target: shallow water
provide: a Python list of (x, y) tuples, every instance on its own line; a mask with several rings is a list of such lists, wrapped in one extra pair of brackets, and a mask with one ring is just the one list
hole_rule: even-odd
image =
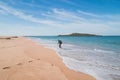
[[(70, 68), (76, 71), (84, 72), (85, 73), (89, 74), (93, 76), (98, 80), (120, 80), (120, 38), (119, 36), (113, 37), (115, 36), (107, 37), (66, 37), (48, 36), (33, 36), (28, 38), (32, 39), (37, 42), (47, 47), (54, 49), (58, 54), (59, 55), (63, 58), (64, 63)], [(57, 40), (60, 39), (63, 41), (62, 49), (59, 49), (58, 47)]]

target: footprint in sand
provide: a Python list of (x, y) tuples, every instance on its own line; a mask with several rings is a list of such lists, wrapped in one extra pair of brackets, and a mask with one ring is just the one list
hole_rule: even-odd
[(54, 64), (51, 64), (51, 66), (54, 66)]
[(8, 66), (6, 67), (2, 68), (4, 69), (10, 69), (10, 67)]
[(30, 63), (34, 61), (31, 60), (27, 62), (29, 62)]
[(39, 58), (36, 60), (41, 60)]
[(22, 65), (22, 63), (18, 63), (17, 65)]

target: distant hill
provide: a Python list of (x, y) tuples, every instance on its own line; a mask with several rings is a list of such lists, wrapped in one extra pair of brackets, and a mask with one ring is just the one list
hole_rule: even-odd
[(81, 33), (72, 33), (72, 34), (60, 35), (57, 36), (101, 36), (99, 35), (93, 34)]

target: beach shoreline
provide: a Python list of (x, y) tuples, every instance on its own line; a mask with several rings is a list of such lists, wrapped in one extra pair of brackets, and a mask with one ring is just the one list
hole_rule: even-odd
[(15, 37), (17, 38), (5, 39), (0, 39), (0, 62), (1, 60), (0, 67), (0, 80), (7, 80), (5, 79), (14, 80), (28, 80), (26, 79), (33, 80), (95, 80), (95, 78), (91, 76), (80, 72), (76, 72), (72, 70), (65, 66), (65, 65), (62, 60), (62, 58), (60, 58), (54, 50), (47, 48), (41, 45), (39, 45), (33, 41), (25, 37)]

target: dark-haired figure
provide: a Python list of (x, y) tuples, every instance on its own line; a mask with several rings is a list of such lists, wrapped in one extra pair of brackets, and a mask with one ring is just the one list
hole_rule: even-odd
[(61, 40), (58, 40), (59, 48), (61, 48), (62, 42)]

